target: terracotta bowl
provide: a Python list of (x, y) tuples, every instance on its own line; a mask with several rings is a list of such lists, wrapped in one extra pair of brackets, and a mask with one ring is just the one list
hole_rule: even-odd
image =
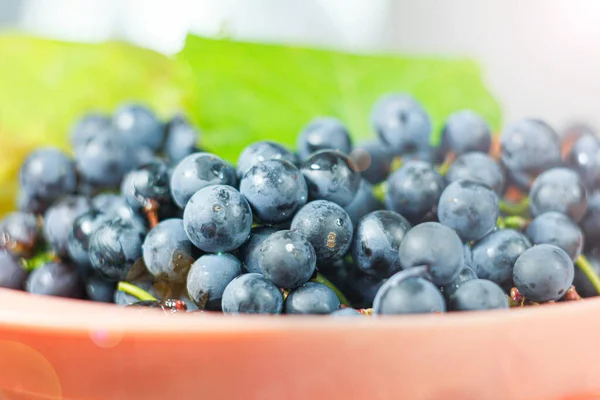
[(145, 399), (319, 399), (496, 400), (583, 400), (600, 399), (600, 349), (596, 346), (600, 333), (600, 299), (512, 310), (416, 316), (403, 316), (380, 319), (309, 317), (238, 317), (197, 313), (166, 316), (160, 311), (121, 308), (111, 305), (38, 296), (0, 289), (0, 399)]

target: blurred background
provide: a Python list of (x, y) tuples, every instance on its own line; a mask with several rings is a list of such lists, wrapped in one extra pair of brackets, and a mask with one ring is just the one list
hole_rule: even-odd
[(121, 39), (168, 54), (179, 51), (188, 32), (211, 36), (227, 35), (234, 38), (276, 42), (295, 43), (362, 52), (392, 51), (401, 53), (472, 57), (483, 66), (485, 82), (502, 105), (504, 122), (527, 116), (542, 117), (559, 130), (574, 121), (583, 120), (600, 127), (600, 79), (596, 76), (600, 70), (600, 50), (597, 45), (600, 38), (600, 0), (510, 0), (502, 1), (456, 0), (451, 1), (431, 0), (409, 1), (391, 0), (173, 0), (168, 2), (160, 0), (0, 0), (0, 29), (25, 31), (41, 36), (73, 41), (97, 42), (109, 39)]

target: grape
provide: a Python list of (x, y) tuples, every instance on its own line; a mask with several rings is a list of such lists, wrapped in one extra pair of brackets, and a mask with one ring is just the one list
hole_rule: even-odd
[(248, 170), (258, 163), (270, 160), (285, 160), (295, 165), (298, 162), (296, 156), (280, 144), (270, 141), (258, 141), (244, 148), (237, 161), (237, 174), (240, 179), (245, 175)]
[(25, 287), (28, 292), (39, 295), (47, 295), (72, 298), (82, 298), (84, 293), (84, 286), (74, 266), (58, 262), (49, 262), (32, 271), (26, 281)]
[(475, 272), (468, 266), (464, 266), (461, 270), (459, 274), (448, 284), (444, 285), (440, 288), (446, 300), (450, 301), (457, 290), (460, 287), (466, 282), (478, 278)]
[(164, 153), (172, 164), (177, 164), (186, 157), (198, 151), (197, 144), (199, 140), (200, 134), (186, 119), (179, 115), (170, 120), (165, 129), (166, 140), (163, 147)]
[(293, 215), (307, 202), (308, 192), (306, 182), (302, 174), (293, 164), (283, 160), (269, 160), (254, 165), (243, 177), (240, 184), (240, 192), (249, 202), (255, 216), (265, 223), (274, 224), (281, 223), (292, 219)]
[(410, 161), (405, 163), (402, 167), (391, 174), (387, 181), (388, 185), (385, 195), (385, 200), (386, 208), (397, 212), (404, 216), (407, 220), (413, 224), (419, 223), (424, 217), (436, 207), (441, 194), (444, 188), (444, 179), (436, 172), (431, 164), (421, 161)]
[(374, 299), (373, 308), (373, 315), (400, 314), (410, 314), (444, 312), (447, 310), (443, 295), (437, 287), (426, 278), (427, 274), (420, 268), (416, 269), (399, 272), (394, 275), (382, 285)]
[(221, 185), (212, 185), (200, 189), (188, 202), (184, 211), (184, 228), (189, 238), (194, 245), (205, 252), (228, 252), (238, 248), (248, 239), (252, 225), (252, 214), (250, 206), (244, 197), (235, 189), (229, 186)]
[(384, 282), (383, 280), (367, 275), (363, 272), (353, 263), (345, 259), (340, 259), (329, 263), (320, 265), (319, 270), (348, 298), (352, 305), (358, 308), (368, 308), (372, 306), (375, 295)]
[(385, 180), (391, 171), (391, 165), (393, 160), (393, 156), (381, 142), (374, 140), (363, 143), (355, 148), (350, 154), (350, 158), (354, 164), (361, 173), (363, 179), (372, 184), (377, 184)]
[(534, 119), (524, 119), (507, 125), (501, 134), (500, 139), (502, 150), (502, 161), (507, 168), (511, 179), (522, 188), (528, 188), (539, 173), (561, 164), (561, 158), (559, 137), (553, 129), (542, 121)]
[(497, 195), (491, 190), (485, 186), (471, 181), (459, 180), (448, 185), (441, 195), (439, 201), (437, 214), (440, 222), (445, 225), (455, 230), (458, 235), (465, 241), (472, 241), (480, 239), (489, 233), (495, 228), (499, 213), (499, 201)]
[(19, 189), (17, 197), (17, 206), (18, 210), (26, 213), (43, 214), (51, 204), (52, 202), (41, 199), (28, 193), (22, 189)]
[(22, 165), (20, 171), (20, 185), (30, 198), (34, 198), (43, 201), (52, 201), (66, 194), (74, 193), (76, 186), (76, 175), (73, 162), (65, 153), (58, 149), (49, 147), (39, 149), (29, 154)]
[(13, 254), (20, 255), (29, 255), (37, 243), (39, 231), (38, 226), (38, 220), (34, 214), (20, 211), (16, 211), (5, 216), (0, 222), (0, 248), (4, 248), (10, 250)]
[(593, 246), (598, 243), (600, 243), (600, 191), (595, 191), (590, 194), (588, 200), (588, 205), (586, 214), (580, 223), (588, 246)]
[(352, 147), (350, 136), (348, 131), (339, 119), (332, 117), (319, 117), (313, 119), (303, 128), (298, 137), (297, 142), (297, 146), (300, 159), (305, 160), (312, 154), (321, 150), (336, 150), (346, 154), (350, 154)]
[(486, 153), (489, 151), (491, 144), (491, 136), (490, 127), (480, 115), (471, 110), (462, 110), (454, 113), (449, 116), (446, 121), (442, 133), (442, 147), (448, 151), (458, 155), (474, 151)]
[(73, 229), (73, 225), (76, 219), (90, 210), (91, 206), (90, 202), (87, 198), (80, 196), (67, 196), (52, 205), (45, 213), (43, 225), (43, 234), (44, 238), (58, 257), (64, 257), (68, 255), (68, 247), (69, 237)]
[(211, 185), (223, 185), (236, 186), (237, 182), (236, 173), (234, 169), (227, 163), (219, 157), (210, 153), (195, 153), (184, 158), (175, 168), (172, 174), (170, 183), (172, 196), (178, 206), (184, 208), (189, 200), (198, 190)]
[(117, 286), (116, 282), (107, 280), (97, 274), (93, 274), (87, 278), (85, 285), (85, 290), (88, 298), (93, 301), (109, 303), (114, 303), (114, 294)]
[(411, 153), (430, 152), (431, 148), (429, 143), (431, 131), (431, 123), (429, 117), (426, 112), (420, 104), (410, 96), (402, 94), (390, 94), (384, 96), (377, 101), (374, 106), (371, 113), (371, 122), (382, 143), (388, 147), (392, 153), (404, 156)]
[(0, 288), (5, 288), (18, 290), (22, 290), (28, 275), (26, 271), (22, 267), (17, 257), (13, 254), (7, 251), (0, 249)]
[(285, 303), (285, 314), (330, 314), (340, 308), (340, 302), (335, 293), (328, 287), (320, 283), (312, 282), (308, 282), (290, 293), (287, 297)]
[(132, 220), (138, 218), (124, 197), (120, 195), (111, 193), (100, 193), (92, 199), (92, 207), (100, 211), (111, 219), (120, 218), (126, 220)]
[(347, 205), (343, 207), (348, 214), (353, 224), (358, 224), (359, 220), (369, 213), (383, 208), (384, 207), (381, 201), (373, 195), (373, 186), (364, 179), (362, 179), (357, 193), (352, 201)]
[(353, 234), (353, 226), (349, 216), (339, 205), (325, 200), (316, 200), (308, 203), (299, 210), (292, 221), (291, 230), (295, 231), (303, 235), (312, 245), (316, 253), (318, 262), (323, 263), (338, 259), (344, 256), (350, 248)]
[(151, 229), (144, 240), (142, 248), (144, 261), (150, 273), (158, 279), (165, 279), (172, 282), (181, 282), (185, 280), (189, 270), (194, 261), (194, 246), (189, 240), (184, 230), (183, 224), (183, 220), (174, 218), (162, 221), (157, 225)]
[(219, 255), (211, 254), (206, 254), (193, 263), (187, 278), (187, 291), (191, 299), (198, 305), (200, 309), (213, 310), (221, 310), (221, 303), (224, 291), (227, 286), (231, 281), (242, 273), (240, 261), (233, 255), (224, 253)]
[(135, 210), (153, 205), (152, 202), (159, 206), (167, 205), (172, 201), (170, 191), (170, 176), (168, 167), (164, 161), (156, 159), (154, 161), (128, 173), (122, 183), (121, 188), (121, 193), (125, 198), (129, 206)]
[(502, 288), (495, 283), (491, 281), (483, 279), (474, 279), (463, 283), (456, 291), (450, 302), (450, 309), (454, 311), (470, 311), (496, 309), (501, 309), (509, 307), (508, 299)]
[(513, 268), (517, 259), (521, 254), (532, 246), (530, 240), (523, 234), (517, 231), (510, 229), (502, 229), (489, 234), (473, 245), (472, 250), (473, 260), (471, 266), (479, 278), (490, 280), (502, 286), (512, 286)]
[(355, 230), (352, 246), (352, 256), (358, 267), (364, 272), (370, 275), (383, 279), (388, 278), (401, 269), (398, 251), (402, 240), (407, 232), (411, 229), (410, 223), (398, 213), (391, 211), (375, 211), (361, 219)]
[(461, 155), (452, 163), (446, 175), (446, 180), (449, 183), (459, 180), (468, 180), (482, 184), (493, 190), (498, 195), (502, 195), (506, 180), (505, 173), (499, 164), (487, 154), (478, 152), (469, 152)]
[(77, 171), (84, 182), (95, 186), (112, 188), (118, 186), (126, 173), (134, 166), (135, 160), (130, 149), (126, 144), (122, 138), (111, 131), (95, 135), (75, 149), (75, 160)]
[(530, 300), (538, 302), (557, 300), (563, 296), (572, 284), (574, 277), (574, 266), (568, 254), (558, 247), (548, 244), (540, 244), (525, 251), (516, 261), (513, 272), (513, 278), (515, 285), (521, 294)]
[(356, 167), (346, 155), (338, 151), (330, 150), (321, 150), (313, 154), (303, 162), (300, 169), (306, 180), (310, 197), (313, 199), (328, 200), (342, 206), (348, 205), (354, 198), (359, 188), (361, 179), (360, 173), (356, 171)]
[(584, 238), (581, 230), (577, 224), (576, 224), (563, 214), (556, 212), (547, 212), (534, 218), (527, 228), (525, 232), (534, 244), (549, 244), (557, 246), (566, 252), (574, 262), (582, 252)]
[(91, 266), (89, 251), (89, 245), (92, 234), (101, 226), (111, 220), (107, 215), (97, 210), (93, 209), (78, 217), (74, 222), (68, 238), (67, 247), (67, 251), (70, 257), (79, 268), (85, 278)]
[(112, 129), (110, 117), (99, 113), (90, 113), (83, 116), (74, 126), (71, 132), (70, 140), (73, 148), (77, 148), (78, 146), (83, 145), (96, 135), (102, 134)]
[(600, 140), (592, 133), (586, 133), (576, 139), (567, 155), (567, 163), (578, 172), (582, 182), (589, 191), (600, 187)]
[(362, 317), (362, 314), (357, 310), (352, 308), (346, 307), (335, 311), (330, 314), (331, 316), (336, 317)]
[(450, 283), (458, 274), (464, 265), (464, 261), (463, 244), (455, 231), (439, 223), (433, 222), (426, 222), (416, 226), (407, 232), (400, 244), (399, 252), (400, 262), (403, 269), (421, 266), (426, 266), (430, 272), (436, 285), (444, 285)]
[(280, 288), (291, 289), (295, 288), (307, 282), (313, 274), (316, 266), (316, 255), (313, 246), (299, 233), (287, 230), (282, 230), (272, 234), (263, 241), (260, 247), (258, 258), (258, 263), (260, 271), (270, 280)]
[(281, 313), (283, 306), (283, 298), (279, 289), (265, 277), (257, 273), (251, 273), (238, 276), (229, 283), (223, 292), (222, 301), (222, 308), (224, 313), (229, 314), (249, 313), (272, 314), (277, 314)]
[(549, 211), (554, 211), (562, 213), (568, 216), (575, 222), (579, 222), (586, 212), (587, 206), (587, 195), (586, 190), (581, 182), (577, 173), (565, 168), (555, 168), (544, 172), (538, 176), (532, 185), (530, 193), (530, 209), (534, 217)]
[(132, 148), (141, 147), (147, 147), (156, 151), (162, 145), (164, 136), (163, 124), (157, 118), (150, 109), (140, 104), (125, 104), (115, 111), (113, 118), (113, 123), (119, 134)]
[(128, 220), (115, 219), (99, 227), (92, 235), (90, 240), (89, 251), (91, 263), (94, 269), (103, 276), (108, 279), (117, 281), (126, 279), (130, 269), (142, 256), (142, 245), (145, 235), (145, 231), (138, 225)]
[(255, 273), (262, 273), (258, 263), (258, 257), (261, 245), (268, 236), (276, 232), (275, 228), (263, 226), (265, 227), (258, 227), (252, 228), (250, 237), (246, 243), (239, 248), (239, 256), (244, 265), (243, 266), (246, 272)]
[[(574, 277), (573, 284), (577, 290), (578, 294), (585, 298), (591, 297), (600, 295), (596, 289), (587, 277), (580, 268), (574, 268)], [(588, 260), (595, 273), (600, 275), (600, 260), (595, 256), (591, 254), (587, 254), (586, 257)]]

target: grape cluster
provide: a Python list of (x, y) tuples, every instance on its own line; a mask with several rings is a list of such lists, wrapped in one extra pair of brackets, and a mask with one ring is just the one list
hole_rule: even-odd
[(472, 110), (461, 110), (447, 117), (439, 145), (434, 145), (431, 120), (422, 104), (406, 94), (389, 94), (375, 103), (370, 119), (376, 138), (355, 144), (347, 127), (336, 117), (319, 117), (307, 122), (298, 134), (296, 153), (273, 141), (253, 142), (242, 151), (235, 165), (213, 152), (198, 147), (200, 132), (181, 114), (163, 122), (147, 106), (126, 103), (111, 115), (91, 113), (76, 123), (70, 135), (72, 153), (55, 148), (41, 148), (28, 155), (20, 169), (19, 209), (0, 220), (0, 287), (25, 290), (33, 293), (163, 309), (167, 313), (183, 311), (243, 313), (329, 314), (341, 317), (498, 309), (598, 296), (600, 260), (595, 247), (600, 236), (600, 138), (587, 129), (563, 139), (546, 123), (531, 118), (511, 123), (500, 133), (497, 152), (490, 125)]

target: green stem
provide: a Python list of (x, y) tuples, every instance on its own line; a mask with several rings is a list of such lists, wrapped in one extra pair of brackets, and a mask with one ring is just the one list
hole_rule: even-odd
[(518, 203), (513, 203), (501, 200), (499, 204), (500, 208), (500, 211), (504, 214), (512, 216), (519, 216), (526, 217), (529, 211), (529, 198), (525, 197)]
[(334, 291), (338, 298), (341, 304), (348, 306), (351, 305), (349, 301), (341, 291), (332, 283), (320, 273), (317, 273), (315, 278), (311, 279), (311, 281), (315, 282), (320, 283), (327, 286)]
[(446, 159), (442, 164), (437, 167), (437, 171), (441, 176), (445, 176), (447, 173), (452, 163), (449, 159)]
[(527, 219), (520, 216), (514, 215), (515, 216), (499, 217), (497, 221), (497, 225), (502, 229), (507, 228), (519, 230), (523, 230), (527, 225), (530, 221)]
[(378, 184), (373, 187), (373, 195), (378, 199), (383, 202), (385, 197), (385, 193), (387, 190), (387, 181), (384, 181), (379, 184)]
[(594, 287), (598, 294), (600, 294), (600, 278), (592, 266), (587, 258), (582, 254), (580, 254), (575, 263), (580, 270), (584, 273), (590, 282)]
[(134, 285), (124, 281), (120, 281), (118, 284), (117, 289), (133, 296), (137, 298), (142, 301), (156, 301), (156, 298), (146, 291)]

